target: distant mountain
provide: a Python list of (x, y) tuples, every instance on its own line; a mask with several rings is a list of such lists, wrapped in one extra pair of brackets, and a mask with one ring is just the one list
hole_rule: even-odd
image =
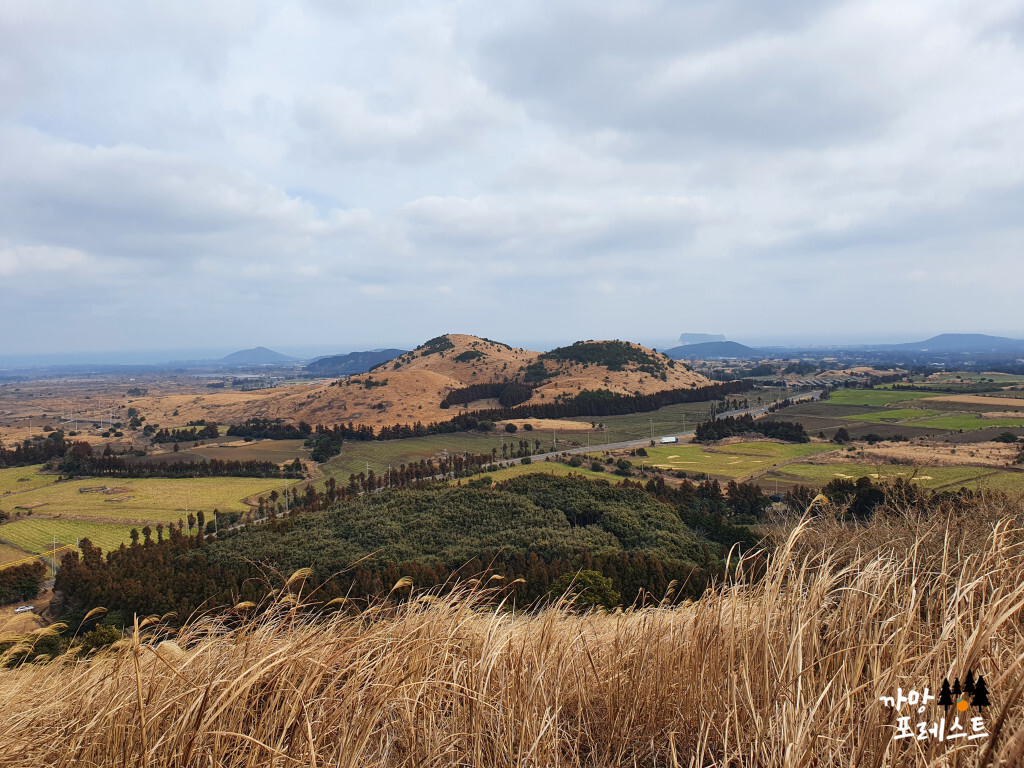
[(679, 337), (679, 341), (681, 345), (689, 345), (713, 342), (726, 342), (726, 336), (719, 334), (695, 333), (682, 333)]
[(940, 334), (924, 341), (890, 345), (881, 345), (876, 348), (913, 352), (924, 352), (938, 354), (1024, 354), (1024, 340), (981, 334)]
[(276, 364), (294, 362), (295, 358), (290, 357), (261, 346), (256, 348), (238, 351), (221, 358), (219, 362), (225, 365), (255, 365)]
[(367, 372), (375, 366), (392, 360), (406, 353), (406, 350), (394, 349), (382, 349), (384, 350), (362, 351), (319, 358), (306, 365), (306, 370), (311, 373), (324, 376), (334, 376), (359, 374)]
[(664, 354), (673, 359), (749, 358), (762, 356), (758, 350), (733, 341), (715, 341), (700, 343), (686, 344), (664, 351)]

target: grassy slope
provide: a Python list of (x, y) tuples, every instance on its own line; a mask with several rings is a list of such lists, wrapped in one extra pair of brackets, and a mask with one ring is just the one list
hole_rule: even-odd
[(143, 527), (121, 524), (49, 519), (29, 517), (0, 526), (0, 538), (5, 540), (29, 552), (38, 553), (50, 550), (55, 538), (57, 545), (75, 545), (80, 539), (88, 537), (95, 545), (102, 547), (104, 551), (115, 549), (122, 543), (130, 543), (129, 534), (132, 527)]
[(54, 483), (59, 478), (55, 475), (45, 475), (37, 474), (43, 465), (29, 466), (0, 469), (0, 510), (11, 506), (12, 500), (3, 498), (4, 494), (17, 494)]
[[(224, 511), (244, 511), (249, 508), (242, 502), (246, 497), (283, 487), (283, 482), (276, 484), (265, 479), (235, 478), (209, 478), (187, 479), (146, 478), (142, 479), (107, 479), (77, 480), (53, 484), (8, 497), (2, 502), (10, 514), (16, 505), (45, 502), (46, 506), (37, 507), (33, 513), (0, 525), (0, 538), (35, 553), (48, 546), (54, 535), (60, 543), (72, 544), (86, 536), (105, 549), (115, 548), (122, 542), (127, 543), (130, 529), (158, 523), (173, 523), (186, 518), (189, 511), (203, 510), (209, 519), (214, 508)], [(101, 487), (127, 489), (119, 494), (81, 493), (79, 488)]]

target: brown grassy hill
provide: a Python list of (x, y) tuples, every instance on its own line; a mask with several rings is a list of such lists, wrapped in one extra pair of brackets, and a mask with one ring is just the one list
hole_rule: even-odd
[[(560, 396), (573, 396), (583, 390), (605, 389), (624, 394), (649, 394), (662, 390), (707, 385), (709, 380), (653, 350), (627, 342), (583, 342), (546, 353), (526, 350), (470, 335), (448, 334), (434, 339), (367, 374), (335, 382), (292, 386), (247, 393), (232, 392), (140, 398), (134, 404), (153, 421), (167, 425), (202, 418), (233, 424), (254, 417), (325, 423), (354, 422), (378, 426), (419, 421), (424, 423), (449, 419), (459, 411), (439, 407), (447, 393), (475, 384), (518, 380), (536, 387), (531, 402), (550, 402)], [(470, 409), (495, 407), (497, 402), (493, 399), (470, 402)]]

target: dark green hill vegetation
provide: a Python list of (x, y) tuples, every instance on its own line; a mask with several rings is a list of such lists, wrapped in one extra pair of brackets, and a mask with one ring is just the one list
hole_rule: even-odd
[(581, 478), (529, 474), (495, 486), (435, 487), (363, 495), (316, 511), (318, 503), (306, 501), (299, 514), (204, 539), (174, 526), (156, 542), (146, 533), (146, 542), (112, 552), (105, 558), (85, 541), (81, 559), (76, 552), (64, 559), (57, 588), (65, 593), (69, 610), (83, 612), (99, 604), (127, 615), (173, 612), (186, 617), (199, 606), (229, 605), (242, 600), (258, 601), (270, 591), (267, 574), (287, 574), (309, 566), (316, 581), (330, 580), (321, 591), (324, 598), (363, 598), (387, 592), (400, 577), (409, 576), (419, 586), (441, 585), (455, 574), (470, 575), (489, 569), (505, 577), (516, 600), (527, 603), (546, 596), (555, 579), (581, 569), (601, 572), (628, 605), (643, 591), (662, 598), (672, 579), (683, 585), (681, 594), (695, 596), (722, 573), (730, 546), (752, 547), (759, 539), (747, 529), (723, 522), (734, 512), (715, 483), (668, 488), (663, 481), (618, 486)]
[(633, 363), (637, 365), (639, 370), (655, 375), (666, 370), (666, 364), (662, 358), (640, 347), (616, 340), (617, 341), (579, 341), (569, 346), (556, 348), (541, 355), (539, 359), (586, 364), (599, 365), (614, 371), (622, 371), (627, 364)]
[(414, 352), (420, 352), (422, 356), (437, 354), (455, 348), (455, 345), (447, 335), (441, 335), (428, 340), (423, 344), (415, 348)]
[(729, 437), (752, 433), (759, 433), (766, 437), (797, 443), (809, 442), (809, 436), (802, 425), (795, 422), (766, 419), (755, 420), (750, 414), (739, 415), (709, 420), (698, 425), (695, 432), (695, 439), (699, 442), (711, 442)]

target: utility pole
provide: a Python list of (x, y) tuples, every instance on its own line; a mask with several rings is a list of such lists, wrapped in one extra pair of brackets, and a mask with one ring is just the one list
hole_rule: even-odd
[(654, 437), (653, 432), (653, 419), (649, 418), (650, 429), (651, 433), (651, 441), (653, 442)]

